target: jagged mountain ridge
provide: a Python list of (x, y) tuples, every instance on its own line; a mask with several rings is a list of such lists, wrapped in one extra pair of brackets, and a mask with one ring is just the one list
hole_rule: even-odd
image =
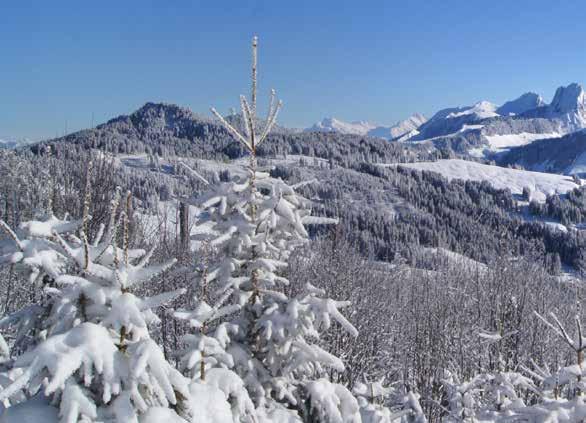
[(359, 121), (347, 122), (331, 117), (327, 117), (311, 126), (303, 131), (307, 132), (332, 132), (344, 134), (350, 134), (395, 140), (415, 130), (428, 120), (425, 116), (419, 113), (415, 113), (408, 118), (400, 121), (391, 126), (379, 125), (366, 121)]
[(406, 141), (429, 141), (437, 147), (453, 149), (459, 153), (479, 157), (495, 159), (512, 148), (528, 145), (540, 139), (555, 139), (580, 130), (586, 127), (586, 96), (581, 85), (575, 83), (558, 88), (551, 103), (545, 104), (540, 96), (534, 93), (528, 93), (497, 108), (484, 101), (470, 107), (449, 108), (440, 111), (418, 129), (416, 134)]

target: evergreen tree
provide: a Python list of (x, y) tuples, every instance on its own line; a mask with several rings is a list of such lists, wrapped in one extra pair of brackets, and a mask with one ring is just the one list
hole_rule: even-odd
[[(197, 204), (202, 210), (198, 223), (199, 231), (219, 253), (219, 259), (211, 266), (206, 283), (215, 283), (221, 296), (229, 294), (238, 310), (226, 331), (231, 341), (225, 344), (226, 350), (233, 358), (233, 370), (241, 376), (261, 415), (284, 410), (281, 405), (302, 410), (310, 392), (308, 384), (331, 368), (342, 370), (343, 364), (340, 359), (330, 354), (319, 346), (319, 332), (328, 329), (334, 320), (342, 325), (353, 337), (357, 332), (338, 310), (350, 303), (335, 301), (328, 298), (308, 280), (305, 287), (289, 287), (289, 281), (283, 276), (291, 252), (309, 239), (304, 223), (331, 223), (331, 220), (310, 217), (309, 203), (295, 192), (296, 188), (257, 169), (257, 147), (263, 143), (275, 122), (281, 103), (276, 103), (273, 89), (268, 114), (264, 124), (256, 118), (256, 54), (257, 40), (255, 36), (253, 43), (252, 88), (251, 103), (241, 96), (243, 133), (212, 109), (224, 127), (250, 153), (246, 174), (237, 175), (231, 181), (218, 184), (198, 199)], [(195, 313), (196, 319), (213, 317), (214, 313), (223, 314), (222, 309), (201, 305)], [(200, 344), (206, 342), (204, 338), (198, 338)]]
[[(119, 195), (113, 201), (108, 231), (101, 230), (90, 244), (84, 230), (87, 226), (88, 196), (82, 222), (66, 222), (51, 216), (43, 220), (27, 222), (21, 225), (21, 231), (13, 232), (2, 222), (2, 226), (16, 247), (11, 258), (28, 268), (31, 282), (42, 281), (43, 301), (2, 320), (1, 325), (19, 323), (21, 330), (19, 336), (29, 338), (28, 344), (19, 344), (24, 353), (19, 355), (5, 375), (13, 381), (0, 394), (2, 401), (16, 397), (44, 397), (59, 409), (59, 422), (74, 423), (80, 421), (138, 422), (138, 416), (159, 408), (174, 408), (180, 413), (187, 413), (180, 404), (190, 396), (187, 380), (167, 362), (160, 347), (150, 338), (148, 326), (158, 320), (152, 309), (180, 295), (182, 291), (169, 292), (153, 297), (140, 297), (134, 293), (137, 287), (169, 268), (175, 261), (159, 265), (148, 266), (152, 253), (130, 248), (129, 222), (131, 211), (130, 193), (116, 218), (120, 200)], [(117, 246), (118, 235), (122, 236), (122, 248)], [(78, 228), (79, 236), (73, 234)]]

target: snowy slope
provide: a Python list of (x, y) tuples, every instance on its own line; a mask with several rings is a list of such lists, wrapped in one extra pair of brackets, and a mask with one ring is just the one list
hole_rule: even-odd
[(563, 135), (559, 133), (542, 133), (544, 134), (529, 133), (525, 133), (514, 134), (494, 135), (490, 136), (486, 135), (485, 138), (488, 142), (489, 148), (494, 151), (499, 151), (504, 149), (526, 145), (538, 139), (553, 138), (558, 138)]
[(436, 172), (444, 176), (449, 180), (456, 179), (480, 181), (487, 181), (494, 187), (498, 189), (510, 189), (513, 194), (521, 194), (524, 187), (528, 187), (532, 192), (532, 198), (538, 201), (545, 201), (546, 195), (556, 193), (563, 194), (577, 187), (571, 178), (566, 176), (506, 168), (457, 159), (451, 159), (434, 162), (426, 162), (403, 164), (400, 165), (415, 169)]
[(488, 268), (485, 264), (460, 254), (441, 247), (439, 248), (423, 247), (422, 250), (426, 253), (432, 258), (444, 260), (453, 265), (459, 266), (468, 270), (475, 271), (483, 272), (488, 270)]

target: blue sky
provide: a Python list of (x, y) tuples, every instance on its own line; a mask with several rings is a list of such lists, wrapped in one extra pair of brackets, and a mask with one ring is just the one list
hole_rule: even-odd
[(263, 102), (271, 87), (276, 88), (285, 105), (279, 121), (286, 126), (305, 127), (327, 115), (347, 120), (369, 120), (380, 123), (392, 123), (417, 111), (429, 115), (442, 107), (470, 104), (483, 99), (501, 103), (526, 91), (537, 91), (549, 101), (557, 85), (586, 81), (585, 28), (586, 3), (582, 1), (425, 1), (220, 1), (53, 1), (1, 0), (0, 5), (0, 136), (42, 138), (91, 126), (91, 122), (100, 123), (118, 115), (130, 113), (148, 101), (166, 101), (189, 107), (196, 112), (208, 113), (210, 104), (223, 111), (237, 105), (238, 95), (248, 91), (250, 37), (256, 32), (260, 39), (259, 77)]

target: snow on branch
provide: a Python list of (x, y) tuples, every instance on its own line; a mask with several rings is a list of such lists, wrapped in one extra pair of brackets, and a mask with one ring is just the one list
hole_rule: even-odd
[(183, 167), (193, 176), (197, 179), (204, 183), (206, 185), (210, 185), (209, 181), (196, 171), (183, 162), (179, 162), (179, 164)]
[(21, 252), (25, 249), (24, 248), (21, 242), (13, 230), (2, 220), (0, 220), (0, 227), (15, 243)]

